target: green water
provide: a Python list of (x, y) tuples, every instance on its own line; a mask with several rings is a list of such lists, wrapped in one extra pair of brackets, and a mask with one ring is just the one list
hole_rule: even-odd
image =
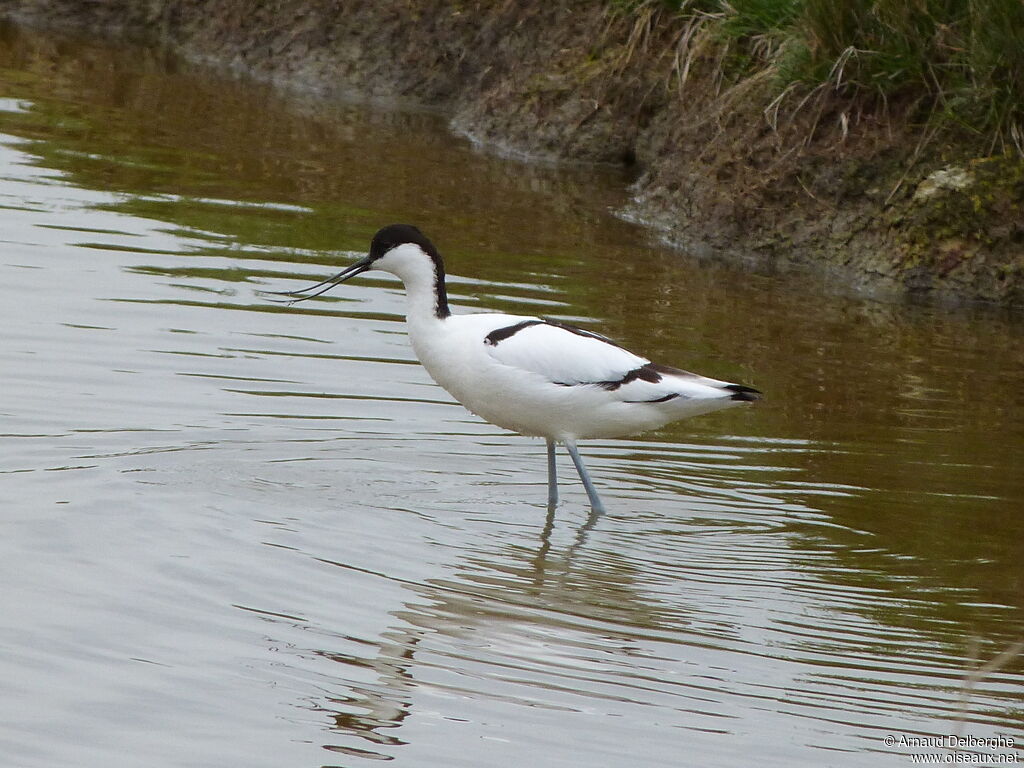
[[(1019, 656), (984, 677), (961, 702), (973, 647), (985, 662), (1024, 635), (1024, 407), (1024, 326), (1018, 317), (886, 305), (849, 297), (816, 278), (753, 274), (688, 258), (613, 215), (628, 199), (627, 179), (614, 171), (523, 164), (488, 155), (448, 133), (440, 116), (290, 97), (152, 52), (0, 27), (0, 557), (0, 747), (9, 765), (360, 766), (381, 758), (403, 765), (670, 766), (904, 766), (922, 749), (886, 744), (885, 736), (1006, 735), (1017, 742), (990, 754), (1024, 758), (1024, 663)], [(398, 220), (419, 224), (447, 257), (455, 308), (542, 313), (603, 331), (655, 360), (760, 387), (766, 402), (673, 425), (651, 435), (582, 446), (610, 513), (590, 526), (585, 496), (563, 463), (563, 504), (547, 514), (543, 442), (507, 434), (468, 415), (417, 366), (402, 329), (404, 297), (396, 281), (362, 277), (313, 302), (284, 308), (257, 293), (317, 281), (363, 252), (376, 228)]]

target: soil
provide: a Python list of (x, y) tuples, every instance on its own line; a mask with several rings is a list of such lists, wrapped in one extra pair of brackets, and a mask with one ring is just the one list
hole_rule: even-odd
[(1024, 306), (1024, 159), (1017, 155), (975, 156), (963, 143), (920, 142), (919, 131), (823, 99), (772, 107), (773, 92), (760, 81), (725, 90), (709, 64), (697, 60), (685, 79), (678, 44), (687, 31), (652, 4), (634, 15), (615, 14), (603, 0), (89, 0), (0, 0), (0, 15), (28, 24), (80, 29), (106, 37), (121, 35), (168, 45), (188, 57), (331, 97), (386, 99), (444, 109), (455, 128), (488, 145), (523, 156), (636, 165), (639, 177), (628, 216), (656, 228), (668, 241), (703, 256), (746, 260), (776, 269), (812, 269), (879, 296)]

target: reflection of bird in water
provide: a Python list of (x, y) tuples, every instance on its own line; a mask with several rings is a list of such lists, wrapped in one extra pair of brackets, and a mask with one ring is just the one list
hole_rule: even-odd
[[(414, 652), (422, 637), (423, 630), (390, 628), (379, 639), (368, 644), (378, 645), (378, 654), (372, 658), (332, 651), (313, 651), (318, 655), (354, 668), (371, 670), (379, 676), (376, 681), (363, 684), (350, 683), (348, 695), (334, 694), (325, 696), (325, 703), (316, 708), (321, 711), (329, 712), (337, 731), (362, 738), (371, 743), (384, 746), (399, 746), (407, 743), (397, 736), (388, 734), (387, 730), (400, 728), (410, 713), (412, 704), (412, 689), (416, 686), (411, 670), (414, 665)], [(386, 759), (384, 755), (374, 751), (339, 745), (326, 745), (329, 751), (372, 759)]]
[(650, 362), (598, 334), (537, 317), (487, 313), (452, 315), (448, 306), (443, 262), (435, 246), (414, 226), (397, 224), (384, 227), (373, 238), (368, 255), (334, 276), (308, 288), (283, 294), (295, 301), (311, 298), (350, 278), (370, 270), (382, 270), (398, 276), (404, 282), (408, 299), (407, 324), (412, 346), (430, 376), (469, 410), (501, 428), (547, 439), (549, 504), (557, 503), (555, 443), (565, 444), (596, 512), (603, 512), (603, 505), (576, 448), (577, 439), (619, 437), (652, 429), (677, 420), (760, 399), (760, 391), (747, 386), (721, 381)]

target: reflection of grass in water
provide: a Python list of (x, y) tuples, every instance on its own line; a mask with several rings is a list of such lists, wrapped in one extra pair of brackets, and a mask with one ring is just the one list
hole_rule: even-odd
[(965, 675), (960, 690), (960, 697), (956, 722), (955, 736), (960, 737), (969, 712), (969, 705), (975, 686), (1008, 665), (1024, 652), (1024, 640), (1019, 640), (1013, 643), (987, 662), (981, 663), (980, 659), (981, 647), (981, 640), (976, 636), (972, 636), (969, 641), (968, 657), (970, 669)]
[[(376, 225), (376, 212), (332, 201), (323, 212), (302, 206), (293, 208), (252, 198), (254, 183), (247, 173), (225, 173), (225, 157), (194, 145), (166, 146), (144, 135), (144, 127), (133, 112), (59, 100), (33, 99), (26, 95), (27, 110), (16, 112), (0, 111), (0, 130), (28, 141), (33, 165), (57, 171), (81, 187), (101, 190), (119, 195), (117, 201), (97, 206), (101, 210), (171, 223), (182, 236), (278, 248), (301, 247), (307, 252), (293, 260), (329, 262), (331, 257), (310, 258), (309, 251), (365, 247)], [(0, 71), (0, 84), (9, 85), (11, 79)], [(29, 78), (25, 85), (39, 85)]]
[(265, 247), (301, 249), (301, 253), (290, 258), (285, 252), (278, 259), (308, 262), (336, 263), (337, 257), (332, 255), (317, 257), (309, 251), (365, 248), (369, 239), (349, 234), (347, 223), (366, 214), (355, 209), (340, 209), (337, 205), (326, 215), (276, 206), (230, 205), (185, 198), (163, 200), (150, 197), (134, 196), (99, 207), (104, 210), (172, 223), (178, 228), (177, 235)]

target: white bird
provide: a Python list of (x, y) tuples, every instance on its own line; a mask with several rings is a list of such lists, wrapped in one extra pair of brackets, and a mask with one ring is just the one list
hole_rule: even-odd
[(558, 497), (555, 458), (556, 442), (566, 445), (596, 514), (605, 509), (576, 447), (577, 439), (610, 438), (640, 433), (673, 421), (758, 400), (762, 394), (754, 388), (710, 378), (650, 362), (598, 334), (539, 317), (495, 313), (453, 314), (449, 310), (443, 261), (435, 246), (413, 225), (396, 224), (384, 227), (373, 237), (368, 255), (334, 276), (307, 288), (279, 294), (296, 301), (312, 298), (365, 271), (382, 270), (402, 279), (407, 293), (407, 329), (415, 354), (434, 380), (470, 411), (495, 425), (524, 435), (543, 437), (547, 442), (549, 505), (556, 505)]

